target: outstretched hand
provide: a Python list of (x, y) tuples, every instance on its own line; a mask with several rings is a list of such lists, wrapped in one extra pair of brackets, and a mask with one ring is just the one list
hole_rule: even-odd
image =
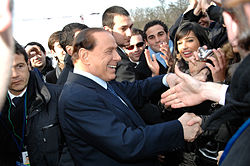
[(161, 103), (165, 105), (165, 107), (171, 106), (173, 108), (178, 108), (196, 105), (206, 100), (201, 94), (201, 90), (203, 83), (203, 82), (197, 80), (191, 76), (180, 71), (178, 67), (176, 65), (175, 68), (175, 74), (180, 78), (178, 81), (179, 83), (173, 87), (172, 87), (161, 95)]

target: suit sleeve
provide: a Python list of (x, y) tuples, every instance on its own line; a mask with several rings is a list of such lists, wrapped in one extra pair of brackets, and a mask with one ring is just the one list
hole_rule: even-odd
[(124, 160), (131, 160), (145, 158), (159, 153), (165, 151), (172, 151), (183, 147), (184, 142), (183, 137), (183, 128), (178, 120), (158, 124), (149, 126), (137, 126), (128, 118), (124, 116), (124, 114), (119, 114), (120, 109), (115, 107), (110, 103), (106, 103), (101, 96), (96, 93), (86, 92), (89, 95), (74, 98), (63, 100), (64, 104), (64, 122), (68, 125), (71, 132), (83, 141), (99, 150), (100, 151), (117, 159)]
[(160, 100), (160, 95), (165, 91), (168, 89), (162, 82), (164, 75), (159, 75), (161, 76), (150, 77), (144, 80), (138, 80), (130, 83), (125, 81), (121, 83), (117, 83), (116, 81), (115, 85), (119, 88), (116, 88), (117, 91), (121, 90), (130, 101), (133, 105), (135, 108), (140, 107), (145, 104), (148, 100), (150, 98), (153, 96), (158, 96)]

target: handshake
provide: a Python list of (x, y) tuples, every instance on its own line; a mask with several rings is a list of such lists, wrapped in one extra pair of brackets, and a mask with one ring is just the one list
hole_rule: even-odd
[(184, 134), (184, 140), (188, 142), (193, 142), (202, 131), (201, 127), (200, 127), (202, 120), (200, 117), (195, 115), (196, 114), (190, 113), (185, 113), (178, 119), (182, 125)]

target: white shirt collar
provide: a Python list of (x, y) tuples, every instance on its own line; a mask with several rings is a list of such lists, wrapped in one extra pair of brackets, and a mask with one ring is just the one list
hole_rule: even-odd
[(137, 66), (139, 63), (139, 61), (136, 62), (134, 61), (130, 58), (129, 59), (131, 62), (136, 64)]
[(119, 49), (126, 55), (127, 55), (125, 51), (122, 47), (118, 46)]
[(14, 97), (22, 97), (26, 91), (27, 89), (27, 87), (26, 87), (21, 94), (17, 95), (17, 96), (12, 94), (8, 89), (8, 93), (10, 97), (11, 100), (11, 102)]
[(93, 74), (86, 72), (76, 68), (76, 66), (73, 71), (73, 73), (81, 75), (86, 77), (94, 81), (101, 86), (106, 89), (107, 89), (107, 83), (103, 80), (98, 77), (93, 75)]

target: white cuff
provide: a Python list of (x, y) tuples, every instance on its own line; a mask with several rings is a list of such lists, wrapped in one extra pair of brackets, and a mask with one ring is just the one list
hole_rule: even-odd
[(228, 88), (228, 85), (224, 84), (223, 84), (220, 91), (220, 99), (219, 104), (221, 105), (225, 105), (225, 102), (226, 92)]
[(162, 82), (166, 87), (170, 87), (169, 86), (167, 82), (166, 79), (168, 75), (169, 74), (165, 74), (165, 75), (162, 80)]

